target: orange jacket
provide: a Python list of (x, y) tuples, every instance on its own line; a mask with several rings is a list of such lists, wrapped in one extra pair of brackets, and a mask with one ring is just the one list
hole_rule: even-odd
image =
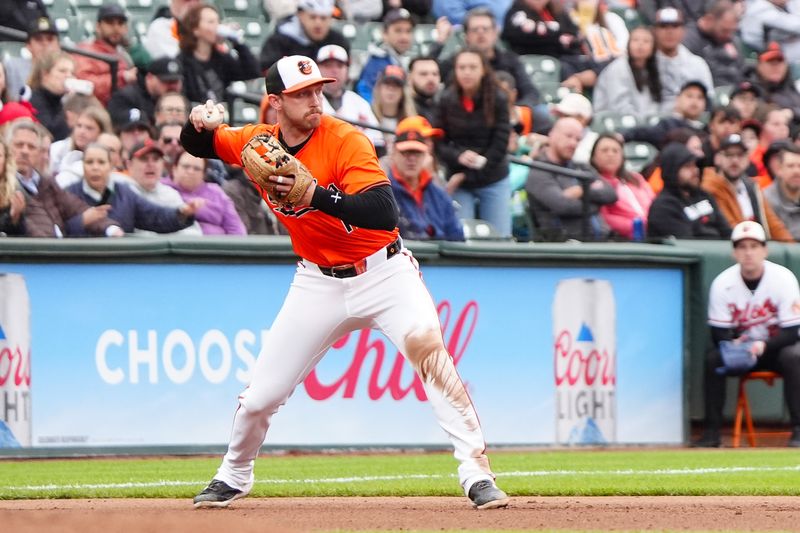
[[(712, 166), (704, 169), (702, 180), (702, 188), (714, 197), (722, 213), (731, 227), (745, 220), (736, 196), (735, 188), (724, 176), (720, 174)], [(786, 242), (795, 242), (787, 228), (765, 200), (761, 189), (751, 182), (753, 186), (747, 188), (751, 198), (755, 197), (754, 213), (757, 222), (761, 223), (765, 230), (768, 239)]]

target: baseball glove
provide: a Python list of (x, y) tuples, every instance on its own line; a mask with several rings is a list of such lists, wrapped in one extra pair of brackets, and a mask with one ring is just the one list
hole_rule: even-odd
[[(280, 206), (290, 206), (299, 201), (310, 185), (314, 182), (314, 178), (304, 164), (287, 152), (274, 136), (267, 134), (260, 134), (251, 138), (241, 151), (241, 158), (244, 166), (252, 181), (265, 190), (272, 201)], [(289, 192), (284, 194), (277, 191), (277, 184), (269, 180), (269, 176), (285, 176), (294, 178), (293, 186)]]

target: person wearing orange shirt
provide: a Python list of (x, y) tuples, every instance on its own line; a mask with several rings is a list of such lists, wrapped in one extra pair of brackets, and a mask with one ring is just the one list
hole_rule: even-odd
[(759, 137), (759, 143), (750, 155), (750, 161), (755, 166), (757, 174), (755, 179), (762, 190), (772, 183), (772, 179), (765, 164), (764, 157), (770, 145), (775, 142), (789, 139), (789, 124), (792, 114), (790, 110), (781, 108), (772, 104), (768, 104), (756, 110), (756, 118), (761, 124), (761, 131)]
[[(478, 417), (444, 343), (436, 309), (421, 278), (416, 261), (397, 235), (398, 210), (387, 175), (382, 171), (371, 142), (355, 127), (322, 113), (322, 85), (333, 80), (322, 76), (314, 60), (297, 55), (282, 58), (268, 69), (265, 80), (270, 106), (277, 113), (277, 123), (232, 128), (217, 119), (203, 122), (206, 112), (222, 111), (222, 106), (210, 101), (193, 109), (180, 137), (185, 148), (196, 157), (219, 158), (230, 164), (242, 165), (240, 153), (244, 145), (256, 134), (272, 134), (307, 167), (316, 180), (293, 207), (278, 207), (262, 189), (261, 195), (287, 229), (295, 251), (301, 258), (289, 292), (270, 330), (270, 339), (258, 357), (249, 387), (240, 395), (228, 450), (212, 482), (194, 498), (195, 507), (225, 507), (248, 494), (254, 484), (253, 464), (270, 425), (270, 419), (336, 340), (352, 330), (378, 327), (399, 349), (418, 373), (437, 418), (454, 445), (460, 483), (475, 507), (482, 509), (505, 507), (510, 498), (496, 486), (485, 451), (485, 442)], [(278, 194), (289, 192), (294, 178), (272, 176)]]

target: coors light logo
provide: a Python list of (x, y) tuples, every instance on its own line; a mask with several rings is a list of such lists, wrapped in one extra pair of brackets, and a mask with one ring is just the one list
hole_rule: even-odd
[(29, 308), (28, 293), (22, 276), (14, 274), (2, 274), (0, 278), (0, 447), (31, 446), (31, 396)]
[(616, 323), (615, 302), (610, 281), (578, 278), (559, 281), (553, 304), (554, 350), (554, 362), (556, 393), (556, 442), (560, 444), (604, 444), (616, 441), (616, 414), (615, 403), (616, 381)]

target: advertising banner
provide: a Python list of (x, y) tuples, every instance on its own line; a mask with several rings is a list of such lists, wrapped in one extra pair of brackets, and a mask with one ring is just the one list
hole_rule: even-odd
[[(24, 275), (30, 294), (34, 388), (33, 446), (200, 444), (227, 444), (238, 395), (246, 386), (259, 351), (269, 340), (269, 329), (289, 287), (295, 267), (287, 265), (69, 264), (2, 264), (3, 269)], [(438, 309), (447, 346), (477, 408), (488, 441), (493, 444), (546, 444), (559, 442), (678, 443), (683, 441), (683, 277), (679, 269), (633, 269), (424, 266), (423, 277)], [(447, 444), (446, 436), (437, 425), (418, 379), (394, 346), (378, 331), (358, 330), (336, 341), (330, 351), (274, 418), (266, 441), (270, 444)]]
[(22, 276), (14, 274), (0, 274), (0, 448), (30, 446), (32, 441), (31, 400), (31, 383), (30, 322), (29, 301), (25, 281)]

